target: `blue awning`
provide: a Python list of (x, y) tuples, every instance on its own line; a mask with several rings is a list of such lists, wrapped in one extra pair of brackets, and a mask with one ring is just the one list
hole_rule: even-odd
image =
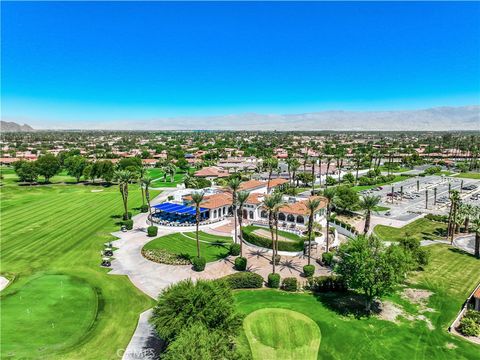
[[(195, 207), (178, 204), (167, 202), (161, 204), (155, 205), (152, 207), (154, 208), (161, 211), (174, 214), (191, 215), (195, 215), (196, 211)], [(204, 213), (205, 212), (209, 210), (205, 208), (204, 208), (200, 208), (200, 213)]]

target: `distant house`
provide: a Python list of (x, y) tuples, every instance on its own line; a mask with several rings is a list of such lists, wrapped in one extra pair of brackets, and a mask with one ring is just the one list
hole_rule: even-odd
[(219, 178), (228, 177), (229, 173), (215, 166), (210, 166), (212, 167), (206, 167), (202, 169), (195, 172), (194, 175), (196, 177), (200, 177), (205, 178), (209, 180), (213, 180)]
[(142, 159), (142, 163), (145, 167), (154, 168), (158, 160), (156, 159)]

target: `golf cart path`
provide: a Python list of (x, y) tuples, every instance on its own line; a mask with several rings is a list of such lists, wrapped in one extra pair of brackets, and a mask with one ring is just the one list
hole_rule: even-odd
[(2, 276), (0, 276), (0, 291), (1, 291), (6, 288), (9, 283), (9, 280), (6, 278)]

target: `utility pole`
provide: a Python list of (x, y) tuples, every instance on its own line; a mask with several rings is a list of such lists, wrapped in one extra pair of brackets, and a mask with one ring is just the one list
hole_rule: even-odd
[(401, 200), (403, 200), (403, 185), (402, 185), (400, 190), (401, 194)]
[(449, 195), (451, 192), (451, 184), (449, 181), (448, 191)]
[(394, 199), (394, 193), (393, 195), (394, 191), (394, 186), (392, 186), (391, 191), (391, 201), (393, 205)]
[(419, 190), (419, 181), (417, 178), (417, 193)]
[(461, 181), (460, 193), (462, 193), (463, 186), (464, 184), (464, 180)]
[(425, 209), (428, 209), (428, 189), (425, 190), (426, 200)]

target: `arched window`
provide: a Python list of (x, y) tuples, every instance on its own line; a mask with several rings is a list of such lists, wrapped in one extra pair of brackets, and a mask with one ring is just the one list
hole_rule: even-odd
[(247, 210), (243, 209), (243, 218), (246, 219), (247, 219), (248, 214), (247, 216)]
[(226, 212), (226, 208), (224, 206), (223, 210), (223, 214), (224, 216)]
[(286, 219), (286, 217), (284, 213), (279, 213), (278, 218), (280, 221), (285, 221)]
[(254, 217), (253, 211), (249, 211), (249, 218), (251, 219), (255, 218)]
[(304, 222), (304, 217), (299, 215), (297, 217), (297, 223), (303, 224)]
[(216, 218), (217, 216), (217, 210), (215, 209), (213, 213), (213, 218)]
[(268, 214), (267, 215), (267, 211), (263, 210), (261, 212), (261, 218), (267, 218)]
[(295, 222), (295, 218), (292, 214), (288, 214), (287, 217), (287, 221), (290, 222)]

